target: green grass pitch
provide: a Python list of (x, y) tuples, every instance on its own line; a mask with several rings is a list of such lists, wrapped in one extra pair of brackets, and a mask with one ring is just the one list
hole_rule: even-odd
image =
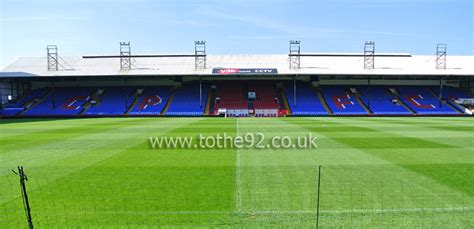
[[(320, 228), (474, 228), (474, 119), (441, 117), (423, 118), (325, 118), (115, 118), (40, 120), (0, 120), (0, 228), (24, 228), (27, 224), (22, 202), (18, 177), (11, 170), (22, 164), (28, 177), (27, 186), (31, 206), (33, 222), (37, 228), (67, 227), (96, 228), (160, 227), (183, 228), (195, 227), (265, 228), (315, 228), (318, 223)], [(222, 134), (237, 135), (259, 132), (265, 134), (266, 138), (273, 136), (304, 136), (311, 132), (317, 138), (317, 149), (177, 149), (151, 149), (148, 139), (153, 136), (189, 136)]]

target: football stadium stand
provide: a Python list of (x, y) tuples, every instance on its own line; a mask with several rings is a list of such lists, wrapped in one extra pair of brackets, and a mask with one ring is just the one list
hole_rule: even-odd
[(286, 97), (291, 110), (294, 116), (303, 116), (328, 115), (328, 113), (318, 97), (315, 90), (311, 89), (310, 85), (298, 82), (297, 84), (296, 97), (296, 102), (294, 96), (294, 85), (287, 84), (285, 92)]
[(219, 109), (225, 109), (229, 117), (230, 116), (249, 116), (249, 106), (247, 102), (247, 98), (246, 98), (242, 82), (223, 82), (218, 85), (218, 98), (215, 103), (215, 107), (214, 109), (216, 116)]
[(248, 109), (248, 106), (246, 98), (244, 96), (244, 92), (243, 85), (240, 83), (223, 83), (219, 85), (218, 90), (218, 94), (219, 100), (220, 101), (216, 102), (216, 109), (222, 108), (227, 109)]
[(160, 86), (162, 87), (148, 87), (144, 89), (138, 89), (143, 90), (136, 104), (129, 113), (129, 115), (160, 115), (165, 107), (170, 95), (171, 89), (170, 87), (166, 87)]
[(85, 104), (89, 101), (90, 97), (94, 90), (90, 88), (72, 87), (63, 87), (61, 88), (55, 88), (52, 92), (48, 94), (46, 98), (38, 104), (30, 109), (25, 111), (23, 115), (42, 116), (49, 115), (53, 116), (72, 115), (77, 115), (83, 111)]
[[(443, 87), (443, 89), (442, 98), (445, 99), (450, 100), (464, 98), (472, 98), (468, 94), (458, 88), (447, 86), (445, 87)], [(435, 87), (431, 87), (431, 91), (432, 89), (439, 98), (440, 90), (441, 90), (439, 86)]]
[(378, 115), (408, 115), (413, 114), (408, 108), (404, 106), (400, 100), (399, 102), (397, 96), (391, 93), (388, 86), (373, 86), (369, 88), (368, 86), (356, 86), (357, 89), (361, 96), (362, 100), (372, 112), (373, 114)]
[(56, 58), (40, 57), (21, 57), (0, 71), (0, 117), (77, 116), (214, 116), (222, 115), (243, 117), (250, 116), (262, 117), (285, 116), (375, 116), (380, 115), (391, 116), (472, 115), (474, 111), (474, 56), (449, 56), (448, 68), (441, 58), (430, 55), (414, 55), (407, 53), (377, 53), (370, 57), (378, 59), (374, 65), (366, 65), (365, 53), (320, 53), (257, 55), (196, 55), (196, 48), (194, 54), (135, 54), (127, 57), (132, 64), (126, 64), (122, 55), (77, 56)]
[(277, 92), (273, 83), (267, 82), (250, 82), (249, 85), (249, 92), (255, 93), (256, 97), (254, 99), (250, 99), (251, 102), (250, 107), (254, 112), (255, 116), (260, 117), (274, 117), (278, 116), (278, 113), (280, 109), (279, 98), (278, 100)]
[(92, 103), (85, 113), (85, 114), (90, 115), (123, 115), (131, 104), (131, 95), (134, 90), (133, 88), (115, 87), (107, 87), (105, 88), (97, 89), (95, 94), (97, 97), (92, 100)]
[(203, 96), (200, 98), (200, 89), (199, 84), (189, 84), (177, 89), (177, 90), (165, 115), (172, 116), (202, 116), (204, 113), (204, 111), (207, 100), (208, 89), (206, 85), (202, 86), (201, 92)]
[[(172, 97), (173, 91), (171, 86), (100, 87), (59, 87), (54, 89), (45, 87), (34, 90), (17, 101), (5, 104), (0, 114), (4, 116), (71, 116), (75, 115), (96, 116), (115, 116), (119, 115), (142, 116), (155, 116), (159, 115), (180, 116), (203, 116), (207, 103), (213, 104), (214, 112), (210, 115), (218, 115), (218, 110), (225, 110), (228, 116), (244, 117), (253, 115), (258, 117), (275, 116), (280, 116), (285, 109), (282, 104), (286, 103), (294, 116), (319, 116), (330, 115), (328, 109), (335, 115), (457, 115), (464, 114), (467, 108), (455, 102), (459, 99), (472, 99), (468, 94), (458, 88), (452, 87), (443, 87), (443, 101), (439, 100), (440, 87), (428, 86), (385, 86), (377, 85), (373, 86), (325, 85), (319, 87), (323, 100), (319, 99), (317, 90), (308, 83), (297, 82), (296, 101), (294, 99), (294, 85), (286, 82), (283, 97), (279, 97), (276, 84), (272, 81), (268, 82), (258, 81), (247, 83), (239, 81), (234, 82), (229, 81), (216, 83), (217, 93), (213, 101), (208, 101), (210, 88), (207, 84), (203, 84), (200, 92), (199, 83), (189, 83), (176, 89)], [(249, 98), (249, 92), (255, 92), (256, 98)]]
[(31, 108), (29, 107), (33, 106), (43, 98), (50, 92), (49, 88), (40, 88), (32, 91), (24, 97), (16, 102), (10, 103), (5, 105), (1, 111), (0, 109), (0, 114), (5, 115), (16, 115), (21, 113), (25, 110)]
[[(463, 99), (471, 99), (473, 98), (466, 93), (458, 88), (448, 86), (443, 88), (442, 99), (444, 100), (450, 105), (454, 108), (461, 113), (465, 113), (466, 109), (467, 108), (472, 111), (472, 107), (465, 107), (464, 106), (457, 103), (456, 104), (456, 100)], [(440, 87), (431, 87), (431, 89), (436, 95), (438, 98), (440, 95)]]
[(249, 92), (255, 92), (256, 96), (256, 97), (253, 101), (253, 108), (257, 110), (260, 109), (274, 109), (279, 110), (280, 108), (277, 97), (277, 93), (275, 90), (274, 85), (268, 84), (270, 83), (260, 82), (254, 82), (256, 83), (251, 83), (249, 86)]
[(454, 109), (450, 106), (443, 102), (440, 102), (439, 98), (428, 87), (408, 86), (400, 86), (396, 88), (400, 94), (400, 97), (403, 101), (407, 105), (418, 114), (459, 114), (459, 112)]
[(349, 91), (349, 87), (345, 86), (324, 86), (322, 89), (324, 97), (328, 105), (332, 112), (336, 115), (368, 115), (367, 111), (365, 111), (363, 107), (355, 97), (358, 95), (354, 95)]

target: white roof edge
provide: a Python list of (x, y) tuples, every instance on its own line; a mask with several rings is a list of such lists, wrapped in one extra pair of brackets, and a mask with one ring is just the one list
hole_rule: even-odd
[[(160, 58), (147, 57), (143, 58), (133, 58), (133, 71), (120, 71), (120, 58), (97, 58), (85, 59), (80, 56), (62, 57), (60, 61), (66, 61), (61, 65), (65, 68), (71, 68), (68, 70), (64, 69), (60, 71), (47, 71), (46, 57), (19, 57), (0, 71), (4, 77), (17, 77), (14, 73), (18, 73), (18, 77), (27, 75), (51, 77), (74, 76), (112, 76), (141, 75), (145, 76), (154, 75), (160, 76), (179, 75), (212, 75), (212, 68), (272, 68), (277, 69), (279, 74), (284, 75), (410, 75), (451, 75), (474, 76), (474, 56), (452, 55), (447, 56), (447, 70), (436, 70), (436, 57), (432, 55), (413, 55), (409, 58), (404, 58), (387, 56), (379, 58), (375, 57), (375, 69), (367, 70), (363, 68), (363, 57), (318, 56), (309, 58), (301, 57), (301, 69), (289, 69), (289, 59), (288, 54), (232, 54), (228, 55), (207, 55), (207, 69), (196, 70), (194, 64), (194, 58), (186, 57)], [(376, 53), (380, 55), (412, 55), (407, 53)], [(342, 55), (347, 54), (354, 55), (354, 53), (324, 53), (332, 55)]]

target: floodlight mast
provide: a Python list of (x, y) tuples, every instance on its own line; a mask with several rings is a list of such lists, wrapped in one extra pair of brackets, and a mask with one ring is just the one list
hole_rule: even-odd
[(364, 47), (364, 69), (375, 69), (375, 42), (373, 41), (366, 41)]
[(439, 43), (438, 45), (437, 43), (436, 56), (436, 69), (446, 69), (447, 48), (447, 44), (445, 44)]
[(195, 41), (195, 69), (206, 69), (207, 65), (206, 45), (206, 41)]
[(58, 71), (59, 67), (58, 54), (58, 49), (56, 45), (47, 45), (46, 50), (47, 48), (47, 67), (48, 71)]
[(120, 42), (120, 69), (123, 70), (131, 70), (131, 49), (130, 42)]
[[(436, 69), (441, 70), (446, 70), (447, 66), (446, 64), (447, 54), (447, 44), (442, 43), (438, 43), (437, 45), (436, 52)], [(446, 79), (443, 79), (443, 76), (440, 76), (440, 84), (439, 103), (439, 107), (442, 107), (443, 91), (443, 87), (445, 83)]]
[[(300, 69), (301, 67), (301, 62), (300, 64), (301, 56), (301, 41), (297, 40), (290, 40), (289, 43), (289, 68), (292, 69)], [(297, 100), (296, 96), (297, 92), (296, 79), (296, 75), (293, 79), (293, 92), (294, 90), (293, 97), (293, 106), (296, 107), (297, 105)]]
[(297, 40), (293, 40), (289, 41), (289, 68), (292, 69), (299, 69), (301, 66), (300, 62), (301, 46), (301, 41)]
[[(375, 42), (373, 41), (366, 41), (364, 47), (364, 54), (363, 52), (364, 60), (364, 69), (370, 70), (375, 69)], [(371, 87), (371, 79), (370, 74), (367, 78), (368, 94), (368, 99), (367, 108), (370, 110)]]

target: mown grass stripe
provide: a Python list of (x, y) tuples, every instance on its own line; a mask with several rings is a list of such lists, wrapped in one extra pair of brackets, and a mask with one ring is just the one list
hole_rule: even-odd
[[(353, 139), (347, 138), (343, 139), (334, 138), (335, 141), (338, 141), (352, 148), (360, 149), (367, 153), (399, 165), (405, 168), (418, 173), (421, 175), (428, 177), (449, 187), (454, 187), (453, 192), (457, 190), (462, 192), (472, 197), (474, 193), (474, 190), (462, 184), (471, 184), (472, 182), (468, 174), (474, 173), (474, 164), (463, 170), (461, 176), (454, 178), (449, 178), (452, 173), (457, 170), (457, 166), (453, 164), (449, 165), (450, 169), (438, 170), (420, 170), (415, 169), (419, 166), (427, 169), (430, 166), (439, 166), (437, 165), (416, 165), (416, 161), (423, 161), (423, 158), (418, 158), (419, 154), (416, 154), (416, 149), (420, 148), (425, 149), (433, 147), (434, 148), (444, 148), (448, 150), (451, 148), (458, 148), (460, 147), (438, 142), (430, 141), (428, 136), (424, 137), (411, 137), (412, 135), (408, 132), (400, 136), (409, 139), (411, 140), (407, 142), (395, 142), (391, 141), (385, 142), (381, 141), (377, 142), (371, 141), (368, 139), (361, 144), (361, 139)], [(334, 121), (338, 123), (359, 128), (366, 128), (380, 134), (380, 136), (392, 137), (395, 139), (401, 135), (392, 133), (385, 129), (382, 126), (372, 127), (370, 119), (358, 120), (339, 120), (335, 119)], [(412, 163), (401, 163), (401, 161), (389, 154), (380, 152), (380, 145), (386, 148), (390, 146), (391, 148), (396, 149), (400, 146), (400, 152), (403, 153), (404, 149), (413, 149), (413, 154)], [(470, 150), (468, 149), (463, 156), (472, 162), (473, 157), (469, 154)], [(365, 144), (376, 145), (372, 147), (366, 147)], [(409, 144), (407, 148), (406, 144)]]

